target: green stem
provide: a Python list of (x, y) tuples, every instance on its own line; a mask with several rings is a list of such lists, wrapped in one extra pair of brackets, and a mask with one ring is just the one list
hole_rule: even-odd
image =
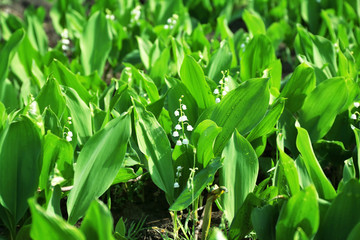
[(178, 238), (177, 237), (178, 230), (177, 227), (178, 229), (177, 224), (177, 211), (174, 211), (173, 214), (173, 223), (174, 227), (173, 225), (174, 230), (173, 228), (174, 234), (174, 239)]
[(211, 196), (209, 198), (208, 196), (206, 203), (204, 211), (203, 223), (202, 230), (202, 235), (201, 239), (205, 240), (207, 237), (210, 226), (211, 221), (212, 205), (215, 197)]
[(175, 240), (176, 239), (178, 238), (178, 226), (179, 226), (183, 233), (186, 239), (189, 240), (189, 237), (188, 237), (186, 232), (181, 222), (178, 218), (177, 216), (177, 212), (176, 211), (171, 213), (174, 213), (172, 214), (171, 214), (173, 218), (173, 223), (174, 231), (173, 235)]

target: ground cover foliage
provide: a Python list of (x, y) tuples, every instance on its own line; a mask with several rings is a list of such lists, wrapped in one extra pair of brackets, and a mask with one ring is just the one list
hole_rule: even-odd
[[(359, 89), (358, 78), (360, 58), (360, 0), (315, 0), (297, 1), (277, 0), (231, 1), (215, 0), (199, 1), (177, 0), (172, 1), (98, 0), (91, 3), (81, 0), (51, 0), (46, 8), (29, 5), (21, 17), (6, 11), (0, 11), (0, 221), (2, 239), (138, 239), (145, 220), (128, 225), (124, 218), (114, 220), (115, 197), (131, 182), (133, 186), (144, 186), (149, 181), (161, 192), (172, 220), (172, 229), (154, 228), (163, 239), (360, 239), (360, 184)], [(216, 227), (211, 224), (212, 206), (223, 212), (222, 223)], [(44, 28), (45, 21), (51, 22), (55, 36), (49, 37)]]

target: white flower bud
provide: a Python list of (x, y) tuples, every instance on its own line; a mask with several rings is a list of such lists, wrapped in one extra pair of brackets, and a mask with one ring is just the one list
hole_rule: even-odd
[(213, 92), (215, 94), (219, 94), (219, 89), (216, 88)]
[(184, 104), (182, 104), (182, 109), (185, 110), (187, 109), (187, 106)]
[(357, 120), (357, 118), (356, 114), (352, 114), (351, 117), (352, 118), (350, 119)]
[(223, 80), (220, 80), (219, 83), (222, 84), (223, 84)]
[(68, 135), (66, 137), (66, 141), (71, 142), (72, 141), (72, 137)]
[(182, 143), (185, 145), (189, 144), (189, 140), (185, 138), (186, 139), (183, 139)]
[(177, 140), (176, 145), (181, 146), (182, 144), (181, 140)]
[(190, 125), (187, 126), (187, 131), (192, 131), (193, 129), (194, 128)]
[(168, 29), (169, 27), (169, 25), (164, 25), (164, 29)]
[(222, 93), (222, 94), (224, 97), (227, 93), (228, 92), (224, 90)]
[(360, 105), (360, 103), (358, 102), (354, 102), (354, 105), (357, 109)]
[(175, 116), (179, 116), (180, 114), (178, 110), (177, 109), (174, 113)]
[(224, 90), (228, 92), (229, 91), (229, 87), (227, 86), (226, 85), (224, 89), (226, 89)]
[(61, 43), (65, 45), (69, 45), (70, 44), (70, 40), (66, 38), (65, 38), (61, 40)]
[(173, 132), (173, 137), (179, 137), (179, 133), (176, 131)]
[(177, 124), (175, 127), (176, 130), (181, 130), (183, 128), (179, 125), (181, 124)]
[(73, 137), (73, 134), (70, 130), (67, 134), (67, 136)]
[(180, 171), (184, 168), (182, 166), (177, 166), (177, 171)]
[(167, 21), (168, 24), (171, 24), (172, 21), (171, 18), (168, 18)]
[(61, 34), (61, 37), (64, 38), (68, 38), (69, 37), (68, 34), (68, 30), (65, 28)]
[(226, 82), (228, 82), (229, 78), (228, 80), (228, 77), (225, 77), (224, 80)]
[(187, 121), (188, 120), (186, 115), (184, 115), (180, 117), (178, 121), (181, 122)]
[(217, 103), (221, 102), (220, 101), (220, 98), (216, 98), (215, 101)]
[(355, 126), (351, 124), (350, 126), (353, 131), (355, 128)]
[(179, 188), (180, 186), (178, 182), (175, 182), (174, 184), (174, 188)]

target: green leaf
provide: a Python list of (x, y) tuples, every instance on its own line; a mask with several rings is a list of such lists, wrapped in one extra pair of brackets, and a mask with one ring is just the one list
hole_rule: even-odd
[(259, 34), (254, 36), (246, 47), (245, 52), (241, 55), (240, 66), (240, 76), (242, 81), (245, 81), (251, 78), (263, 77), (263, 71), (268, 68), (271, 63), (276, 60), (275, 52), (271, 42), (266, 35)]
[(46, 107), (42, 115), (44, 124), (45, 132), (51, 131), (54, 134), (62, 137), (64, 134), (63, 128), (58, 118), (54, 112), (48, 107)]
[(149, 69), (151, 65), (150, 64), (150, 52), (153, 46), (153, 45), (149, 40), (141, 38), (142, 37), (136, 36), (137, 41), (139, 49), (140, 55), (142, 62), (147, 70), (148, 69)]
[(180, 211), (186, 208), (195, 200), (199, 197), (202, 192), (206, 187), (209, 184), (213, 181), (215, 174), (216, 173), (218, 169), (222, 167), (222, 165), (219, 158), (215, 158), (211, 163), (207, 165), (207, 167), (201, 170), (197, 173), (196, 174), (193, 180), (193, 186), (189, 186), (189, 184), (187, 184), (187, 186), (180, 195), (170, 207), (169, 210), (172, 211)]
[(319, 20), (320, 16), (319, 12), (321, 11), (321, 7), (320, 3), (314, 0), (303, 0), (305, 1), (300, 1), (301, 5), (301, 9), (299, 9), (302, 17), (305, 22), (309, 25), (311, 31), (313, 32), (317, 32), (319, 27)]
[(324, 136), (330, 129), (334, 122), (336, 117), (340, 112), (346, 102), (348, 97), (348, 93), (345, 81), (345, 79), (341, 77), (334, 78), (328, 79), (322, 82), (307, 96), (301, 109), (299, 113), (299, 121), (302, 127), (304, 127), (308, 131), (312, 141), (318, 140)]
[(19, 120), (12, 123), (2, 133), (0, 141), (0, 202), (11, 214), (15, 225), (21, 218), (22, 218), (28, 208), (27, 199), (33, 196), (37, 188), (38, 184), (41, 166), (41, 140), (38, 127), (29, 118), (22, 116)]
[(261, 199), (260, 199), (253, 193), (249, 193), (246, 198), (244, 202), (240, 208), (237, 212), (234, 218), (230, 227), (229, 234), (229, 239), (233, 240), (237, 239), (241, 239), (243, 238), (253, 229), (252, 224), (250, 220), (252, 211), (255, 207), (259, 207), (261, 203)]
[(349, 159), (345, 160), (344, 162), (343, 175), (343, 179), (344, 183), (348, 182), (351, 179), (356, 178), (356, 172), (352, 157)]
[(48, 132), (44, 139), (43, 155), (43, 159), (39, 183), (39, 189), (47, 191), (50, 186), (50, 180), (51, 182), (50, 176), (52, 171), (54, 171), (55, 164), (61, 166), (67, 165), (68, 169), (70, 167), (72, 168), (73, 153), (73, 149), (70, 143), (68, 143), (65, 139), (61, 139), (55, 135), (50, 132)]
[(260, 137), (265, 136), (270, 133), (274, 128), (274, 127), (281, 115), (284, 109), (285, 103), (285, 99), (281, 98), (280, 98), (272, 104), (262, 120), (260, 122), (249, 134), (246, 138), (249, 142), (250, 142)]
[(296, 67), (291, 77), (282, 90), (280, 96), (286, 98), (286, 108), (293, 113), (300, 109), (307, 95), (314, 89), (316, 85), (316, 81), (314, 69), (306, 63), (303, 63)]
[(126, 227), (123, 219), (122, 216), (118, 221), (115, 228), (115, 232), (120, 234), (121, 236), (125, 236), (126, 231)]
[(113, 221), (111, 213), (107, 207), (103, 203), (98, 200), (94, 200), (91, 204), (81, 225), (80, 230), (85, 236), (87, 240), (110, 240), (115, 239), (112, 234), (113, 230)]
[(339, 193), (333, 201), (325, 216), (323, 220), (320, 228), (316, 237), (319, 239), (345, 239), (350, 234), (352, 229), (360, 222), (360, 184), (357, 180), (353, 179), (348, 182), (344, 185), (342, 192)]
[(138, 82), (139, 86), (143, 88), (146, 92), (149, 97), (149, 98), (152, 103), (160, 99), (159, 95), (158, 90), (155, 84), (151, 78), (144, 73), (133, 66), (125, 63), (124, 65), (131, 68), (131, 71), (134, 77)]
[(164, 48), (166, 49), (161, 50), (161, 53), (159, 57), (154, 61), (152, 61), (152, 66), (150, 70), (150, 77), (154, 79), (158, 86), (159, 85), (163, 82), (164, 77), (168, 74), (169, 70), (168, 65), (169, 67), (170, 53), (170, 49), (168, 48)]
[(358, 128), (354, 128), (353, 130), (355, 137), (356, 142), (357, 156), (357, 166), (359, 173), (360, 176), (360, 130)]
[(156, 185), (165, 192), (168, 203), (173, 203), (174, 193), (174, 177), (173, 166), (170, 143), (163, 128), (160, 125), (152, 113), (146, 111), (143, 105), (135, 100), (132, 101), (135, 106), (134, 115), (135, 123), (135, 127), (138, 144), (141, 151), (145, 156), (147, 160), (147, 167), (150, 173), (151, 178)]
[(301, 228), (306, 234), (310, 239), (317, 231), (319, 226), (320, 218), (319, 209), (317, 199), (318, 198), (317, 193), (315, 187), (312, 185), (297, 193), (288, 200), (286, 204), (284, 204), (280, 212), (278, 221), (276, 227), (276, 239), (288, 239), (293, 237), (297, 229), (297, 228)]
[(40, 52), (41, 55), (43, 55), (47, 52), (48, 48), (48, 41), (46, 33), (44, 28), (43, 25), (44, 18), (46, 13), (44, 8), (42, 7), (38, 7), (35, 11), (35, 7), (29, 7), (25, 10), (24, 15), (25, 19), (27, 28), (26, 31), (30, 41), (35, 49)]
[(357, 240), (360, 235), (360, 222), (358, 223), (357, 223), (353, 229), (352, 229), (347, 238), (347, 240)]
[(313, 182), (307, 169), (306, 165), (302, 156), (300, 154), (295, 161), (296, 168), (298, 172), (299, 179), (299, 183), (302, 189), (303, 188), (304, 188), (313, 184)]
[(123, 183), (135, 178), (139, 176), (134, 172), (134, 169), (130, 168), (120, 168), (114, 180), (113, 181), (112, 185), (120, 183)]
[(231, 91), (224, 97), (220, 103), (215, 106), (210, 119), (214, 121), (218, 126), (223, 128), (222, 131), (217, 138), (214, 149), (215, 156), (220, 154), (222, 150), (229, 140), (235, 129), (237, 129), (239, 133), (243, 135), (247, 133), (258, 124), (263, 117), (268, 106), (269, 100), (268, 79), (262, 78), (257, 79), (252, 79), (245, 82), (235, 89)]
[(254, 36), (258, 34), (266, 34), (266, 30), (265, 25), (263, 21), (259, 15), (255, 12), (251, 12), (245, 9), (242, 15), (242, 17), (250, 33)]
[(184, 57), (184, 49), (182, 45), (179, 40), (176, 39), (172, 37), (171, 40), (174, 62), (176, 63), (177, 69), (178, 74), (180, 75), (181, 64), (182, 64)]
[(5, 126), (6, 122), (8, 116), (4, 105), (1, 101), (0, 104), (0, 134)]
[(309, 175), (313, 182), (315, 186), (320, 198), (327, 200), (331, 200), (336, 196), (336, 192), (330, 182), (326, 177), (322, 170), (320, 165), (315, 156), (311, 143), (310, 138), (306, 130), (300, 127), (297, 127), (298, 133), (296, 141), (296, 145), (303, 159), (303, 161)]
[(220, 81), (222, 77), (222, 71), (229, 69), (230, 69), (232, 61), (232, 54), (230, 50), (229, 45), (227, 41), (222, 41), (220, 47), (214, 54), (211, 58), (209, 63), (208, 72), (208, 77), (216, 82)]
[(123, 162), (129, 138), (131, 134), (131, 126), (129, 113), (128, 113), (110, 121), (105, 127), (90, 138), (84, 146), (78, 157), (75, 168), (74, 182), (74, 186), (69, 195), (67, 203), (67, 208), (69, 215), (69, 222), (74, 223), (81, 217), (82, 217), (92, 201), (103, 194), (107, 190), (114, 180)]
[(89, 102), (91, 98), (91, 96), (85, 88), (80, 82), (77, 78), (75, 74), (73, 73), (67, 68), (58, 60), (54, 59), (50, 65), (49, 69), (53, 75), (60, 85), (62, 85), (73, 88), (85, 103)]
[(227, 240), (227, 237), (226, 236), (219, 228), (215, 227), (213, 228), (212, 228), (207, 239), (210, 240)]
[(99, 76), (103, 76), (104, 67), (112, 45), (112, 37), (111, 33), (110, 28), (104, 14), (99, 11), (91, 15), (84, 29), (83, 33), (80, 38), (81, 57), (81, 61), (83, 65), (85, 74), (89, 75), (95, 71), (98, 71)]
[(86, 240), (85, 236), (74, 226), (71, 225), (66, 222), (60, 217), (56, 215), (48, 213), (40, 206), (36, 203), (35, 199), (32, 198), (27, 201), (30, 207), (32, 218), (32, 223), (30, 235), (31, 235), (32, 239), (37, 240), (49, 239), (60, 240), (66, 239), (69, 240)]
[(249, 142), (235, 130), (235, 131), (222, 152), (223, 163), (223, 167), (220, 171), (219, 178), (220, 185), (224, 186), (228, 189), (228, 193), (221, 196), (220, 201), (223, 207), (226, 218), (229, 222), (231, 224), (237, 212), (244, 202), (247, 195), (254, 190), (258, 174), (259, 164), (256, 153)]
[(46, 212), (50, 214), (55, 214), (60, 216), (62, 215), (61, 211), (61, 207), (60, 204), (62, 192), (60, 186), (61, 185), (57, 185), (50, 189), (50, 194), (47, 194), (47, 207)]
[(92, 124), (91, 111), (87, 104), (83, 101), (75, 90), (71, 88), (66, 88), (65, 97), (67, 106), (70, 112), (71, 118), (72, 116), (72, 121), (75, 129), (79, 135), (80, 144), (85, 144), (88, 139), (92, 136)]
[(215, 141), (216, 138), (221, 131), (221, 127), (220, 129), (213, 121), (209, 120), (205, 120), (198, 124), (198, 125), (192, 134), (192, 144), (196, 146), (196, 148), (197, 162), (203, 165), (203, 167), (206, 167), (209, 162), (213, 157), (214, 159), (213, 149)]
[(337, 70), (336, 54), (335, 49), (333, 43), (329, 40), (323, 37), (315, 35), (312, 40), (313, 40), (313, 61), (316, 66), (321, 69), (322, 69), (328, 78), (335, 77), (337, 73), (338, 69)]
[(301, 227), (298, 227), (294, 235), (294, 240), (310, 240), (310, 238), (309, 238)]
[(284, 151), (279, 148), (278, 150), (279, 152), (279, 159), (275, 173), (274, 182), (275, 180), (275, 186), (277, 186), (279, 190), (279, 194), (285, 194), (293, 196), (294, 195), (299, 192), (300, 188), (299, 178), (297, 170), (295, 164), (294, 160), (287, 155)]
[(195, 59), (190, 56), (185, 56), (180, 70), (180, 76), (182, 81), (196, 101), (200, 112), (211, 106), (216, 102), (210, 88), (206, 82), (203, 70), (195, 60)]
[(50, 106), (51, 110), (52, 110), (60, 120), (66, 108), (66, 102), (64, 96), (61, 91), (60, 86), (56, 80), (56, 79), (50, 77), (43, 87), (42, 88), (36, 99), (39, 105), (40, 109), (42, 113), (46, 107)]
[(278, 217), (278, 211), (275, 206), (271, 205), (267, 205), (261, 208), (254, 208), (252, 212), (251, 213), (251, 220), (254, 230), (255, 231), (258, 238), (264, 240), (275, 240), (275, 228)]
[[(19, 29), (14, 33), (12, 34), (10, 38), (2, 48), (1, 47), (0, 54), (0, 86), (4, 86), (3, 85), (8, 73), (9, 64), (11, 61), (13, 54), (13, 52), (20, 43), (24, 37), (25, 33), (24, 29)], [(0, 100), (4, 96), (4, 92), (5, 88), (0, 89)]]

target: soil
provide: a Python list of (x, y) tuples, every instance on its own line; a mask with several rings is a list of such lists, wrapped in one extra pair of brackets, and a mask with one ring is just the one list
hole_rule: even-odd
[[(116, 192), (116, 188), (113, 188), (112, 194), (112, 202), (118, 203), (112, 207), (112, 213), (114, 220), (114, 225), (121, 217), (126, 220), (128, 224), (133, 223), (138, 223), (145, 219), (143, 229), (139, 234), (137, 239), (161, 239), (166, 235), (170, 236), (173, 232), (173, 225), (169, 210), (168, 212), (169, 205), (166, 200), (164, 193), (158, 187), (154, 185), (150, 178), (141, 184), (140, 182), (141, 187), (136, 191), (133, 190), (137, 183), (126, 183), (128, 191), (122, 189)], [(218, 210), (214, 203), (212, 215), (212, 226), (219, 226), (221, 222), (222, 212)], [(181, 217), (183, 224), (187, 216), (187, 213), (183, 213)], [(201, 216), (203, 208), (197, 213)]]

